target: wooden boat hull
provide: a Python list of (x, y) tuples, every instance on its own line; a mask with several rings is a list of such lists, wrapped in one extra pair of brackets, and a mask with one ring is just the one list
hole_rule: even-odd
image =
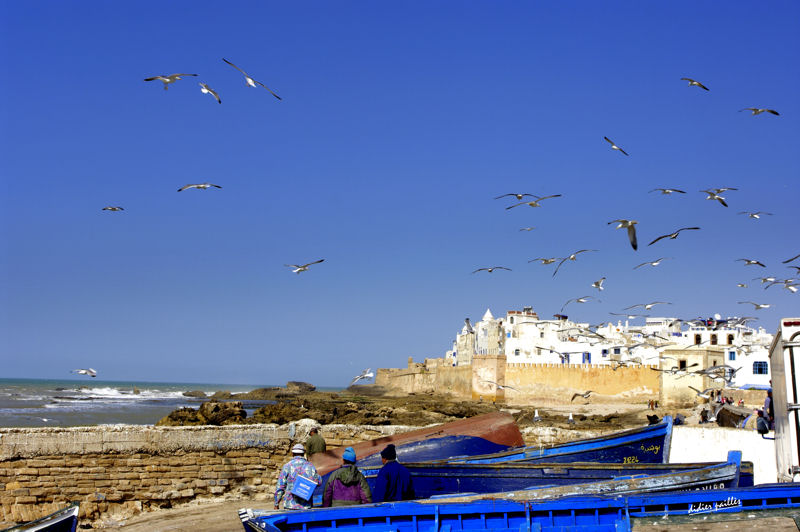
[(469, 502), (422, 504), (418, 502), (404, 502), (265, 514), (251, 510), (241, 510), (240, 514), (245, 530), (251, 532), (260, 531), (279, 532), (333, 530), (395, 530), (401, 532), (437, 532), (455, 530), (481, 530), (502, 532), (526, 530), (555, 531), (629, 532), (631, 528), (631, 517), (657, 518), (680, 515), (698, 515), (698, 519), (715, 512), (728, 514), (762, 512), (791, 508), (800, 508), (800, 484), (789, 484), (764, 485), (746, 488), (698, 491), (666, 492), (617, 496), (579, 496), (540, 501), (516, 501), (491, 499)]
[[(493, 493), (536, 488), (608, 481), (623, 477), (661, 475), (699, 469), (713, 464), (617, 464), (595, 463), (541, 463), (513, 462), (494, 464), (458, 464), (446, 463), (432, 464), (428, 463), (402, 464), (411, 472), (416, 498), (421, 499), (448, 494), (471, 493)], [(753, 484), (753, 472), (752, 463), (742, 463), (739, 479), (726, 483), (725, 488)], [(379, 468), (362, 468), (371, 489), (374, 490)]]
[[(741, 461), (741, 451), (731, 451), (726, 462), (683, 471), (589, 483), (485, 494), (450, 496), (423, 500), (288, 512), (266, 515), (254, 510), (244, 510), (239, 513), (246, 531), (263, 530), (278, 531), (301, 530), (305, 531), (348, 527), (364, 527), (376, 530), (442, 530), (441, 516), (444, 510), (451, 513), (460, 525), (452, 528), (470, 528), (494, 530), (520, 530), (519, 526), (489, 526), (484, 512), (496, 505), (508, 504), (512, 502), (521, 503), (523, 516), (534, 503), (545, 501), (557, 505), (561, 498), (590, 495), (621, 496), (645, 492), (650, 493), (675, 490), (702, 490), (715, 491), (738, 483)], [(467, 522), (476, 526), (464, 527), (465, 517)], [(503, 521), (496, 515), (498, 525)]]
[(628, 464), (645, 463), (666, 463), (669, 455), (673, 425), (671, 416), (665, 416), (661, 422), (656, 424), (588, 439), (574, 441), (547, 448), (530, 446), (484, 455), (451, 458), (445, 461), (452, 463), (489, 464), (518, 461), (533, 462), (595, 462)]
[[(390, 443), (395, 444), (399, 462), (420, 462), (458, 456), (492, 453), (525, 445), (522, 436), (512, 416), (502, 412), (494, 412), (453, 422), (377, 439), (352, 445), (356, 453), (359, 467), (381, 466), (379, 453)], [(329, 451), (314, 454), (311, 459), (320, 475), (325, 475), (341, 466), (344, 446)]]
[(78, 525), (79, 503), (76, 502), (63, 509), (36, 520), (3, 530), (3, 532), (75, 532)]

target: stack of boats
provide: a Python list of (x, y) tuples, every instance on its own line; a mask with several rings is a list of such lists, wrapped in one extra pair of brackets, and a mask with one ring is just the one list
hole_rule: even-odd
[(396, 445), (398, 459), (411, 473), (417, 500), (320, 509), (322, 487), (329, 474), (341, 464), (341, 448), (313, 459), (323, 479), (314, 496), (314, 510), (281, 512), (243, 509), (238, 512), (246, 531), (278, 532), (347, 529), (417, 531), (486, 530), (500, 531), (521, 530), (630, 531), (632, 517), (702, 516), (742, 512), (800, 509), (800, 489), (795, 483), (754, 486), (753, 464), (741, 460), (741, 451), (729, 451), (726, 462), (668, 464), (673, 422), (669, 417), (645, 427), (549, 447), (526, 447), (512, 417), (501, 412), (355, 445), (357, 464), (373, 488), (380, 466), (379, 452), (390, 442)]

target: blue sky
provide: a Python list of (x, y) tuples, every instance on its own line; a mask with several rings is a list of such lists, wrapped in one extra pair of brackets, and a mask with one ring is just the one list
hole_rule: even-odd
[[(0, 3), (0, 45), (2, 49), (0, 194), (0, 341), (6, 377), (63, 378), (75, 367), (94, 367), (103, 379), (271, 384), (300, 379), (322, 386), (343, 386), (364, 367), (404, 367), (408, 357), (442, 356), (467, 316), (477, 321), (488, 306), (496, 315), (528, 305), (549, 318), (570, 298), (598, 294), (601, 300), (568, 306), (570, 317), (596, 323), (630, 305), (660, 300), (673, 303), (650, 314), (682, 317), (754, 315), (773, 333), (781, 317), (800, 314), (799, 296), (776, 286), (764, 291), (753, 277), (793, 275), (782, 261), (800, 253), (798, 194), (800, 127), (800, 5), (795, 2), (402, 2), (8, 2)], [(510, 192), (559, 195), (535, 209), (492, 198)], [(598, 249), (564, 265), (554, 279), (552, 267), (526, 261), (536, 257), (565, 256), (581, 248)], [(623, 231), (606, 224), (616, 218), (638, 219), (639, 251), (632, 250)], [(223, 56), (283, 97), (279, 102), (262, 88), (249, 88)], [(173, 83), (168, 91), (145, 77), (179, 72), (199, 74)], [(726, 209), (698, 190), (729, 186)], [(703, 228), (648, 246), (651, 239), (688, 225)], [(283, 265), (321, 259), (326, 261), (297, 276)], [(175, 191), (186, 183), (218, 183), (223, 189)], [(737, 112), (746, 106), (777, 109), (781, 116)], [(200, 92), (199, 81), (219, 91), (222, 105)], [(647, 193), (656, 186), (684, 189), (687, 195)], [(737, 212), (759, 210), (774, 213), (755, 221)], [(471, 274), (477, 268), (501, 265), (514, 270)], [(660, 257), (671, 257), (656, 268), (632, 268)], [(602, 295), (589, 286), (600, 276), (608, 277)], [(711, 90), (688, 87), (681, 77), (696, 78)], [(744, 266), (737, 258), (758, 258), (768, 267)], [(612, 150), (602, 137), (611, 137), (630, 157)], [(772, 304), (758, 312), (738, 301)], [(101, 211), (106, 205), (121, 205), (124, 212)]]

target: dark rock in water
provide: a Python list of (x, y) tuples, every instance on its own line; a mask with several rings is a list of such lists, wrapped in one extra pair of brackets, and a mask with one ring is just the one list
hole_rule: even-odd
[(312, 392), (316, 390), (315, 386), (309, 383), (298, 381), (288, 381), (286, 387), (287, 391), (293, 392), (304, 393)]
[(217, 391), (209, 398), (213, 401), (217, 401), (230, 399), (234, 396), (233, 395), (230, 391)]
[(187, 391), (182, 394), (183, 396), (187, 397), (202, 398), (206, 398), (207, 396), (205, 392), (198, 390), (194, 390), (190, 391)]
[(206, 420), (207, 424), (214, 425), (236, 424), (240, 423), (248, 416), (242, 406), (242, 403), (238, 401), (232, 402), (218, 402), (210, 401), (201, 404), (199, 411), (200, 416)]
[(238, 400), (240, 399), (245, 400), (272, 400), (276, 397), (276, 393), (283, 389), (279, 387), (272, 387), (270, 388), (261, 388), (247, 392), (235, 394), (234, 398)]
[(188, 407), (182, 408), (174, 411), (157, 422), (156, 426), (218, 425), (239, 424), (243, 423), (247, 415), (240, 402), (222, 402), (210, 401), (201, 404), (200, 408), (196, 410)]

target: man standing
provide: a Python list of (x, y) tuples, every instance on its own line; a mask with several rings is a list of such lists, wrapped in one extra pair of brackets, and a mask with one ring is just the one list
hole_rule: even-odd
[(313, 427), (309, 432), (309, 437), (305, 443), (305, 447), (309, 461), (313, 455), (319, 452), (326, 452), (326, 443), (322, 436), (319, 433), (318, 427)]
[(284, 509), (307, 509), (312, 507), (311, 495), (306, 499), (296, 494), (304, 481), (310, 481), (318, 485), (321, 483), (321, 478), (312, 464), (304, 458), (305, 449), (303, 445), (298, 443), (291, 448), (292, 459), (284, 465), (279, 475), (274, 498), (274, 508), (278, 509), (282, 498), (284, 503)]
[(332, 472), (326, 483), (323, 494), (323, 507), (365, 504), (371, 502), (371, 493), (366, 479), (362, 472), (356, 467), (356, 453), (352, 447), (347, 447), (342, 457), (343, 461), (342, 467)]
[(774, 406), (773, 401), (772, 390), (768, 388), (767, 395), (764, 405), (764, 414), (769, 424), (769, 429), (774, 429)]
[(373, 494), (373, 502), (385, 502), (407, 500), (411, 500), (415, 498), (411, 475), (407, 469), (396, 461), (397, 456), (395, 446), (390, 444), (380, 452), (383, 465), (378, 474)]

